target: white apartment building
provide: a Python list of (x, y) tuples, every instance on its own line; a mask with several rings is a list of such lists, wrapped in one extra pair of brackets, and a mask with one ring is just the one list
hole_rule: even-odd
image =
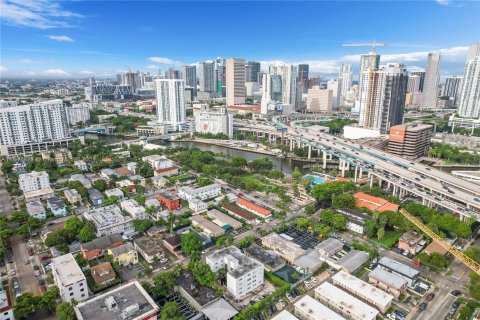
[(362, 280), (344, 271), (340, 271), (332, 277), (333, 284), (338, 286), (351, 293), (361, 299), (376, 307), (384, 314), (391, 306), (394, 297), (382, 290), (377, 288)]
[(221, 195), (221, 186), (218, 184), (213, 184), (206, 186), (194, 189), (194, 188), (187, 186), (182, 187), (178, 188), (178, 196), (182, 199), (189, 201), (194, 198), (201, 199), (199, 200), (204, 200), (216, 197)]
[(332, 105), (333, 109), (337, 109), (340, 107), (341, 101), (342, 81), (341, 77), (336, 79), (332, 79), (327, 82), (327, 90), (331, 90), (332, 92)]
[(80, 122), (84, 123), (90, 120), (90, 109), (92, 109), (92, 104), (90, 103), (82, 103), (78, 104), (73, 104), (73, 106), (66, 108), (68, 121), (70, 125), (75, 125)]
[(157, 113), (157, 119), (158, 123), (171, 126), (174, 131), (179, 129), (181, 124), (185, 123), (186, 114), (184, 102), (184, 80), (174, 79), (155, 79), (156, 87)]
[(350, 320), (375, 320), (379, 314), (379, 311), (358, 299), (328, 282), (324, 282), (315, 289), (315, 298), (320, 301), (320, 302), (340, 315)]
[(133, 219), (147, 219), (147, 215), (144, 207), (138, 204), (135, 200), (131, 199), (121, 201), (120, 204), (121, 209), (128, 213)]
[(74, 166), (80, 170), (83, 171), (88, 171), (89, 169), (88, 164), (83, 160), (77, 160), (75, 161), (74, 162)]
[(228, 113), (226, 108), (220, 111), (205, 111), (198, 114), (195, 119), (196, 132), (203, 133), (208, 133), (215, 134), (222, 133), (228, 136), (230, 139), (233, 138), (233, 115)]
[(307, 98), (307, 110), (316, 112), (321, 111), (332, 111), (333, 101), (333, 90), (324, 89), (319, 86), (315, 86), (311, 89), (308, 89)]
[(52, 259), (51, 266), (55, 284), (59, 289), (62, 300), (70, 303), (73, 299), (78, 302), (88, 299), (89, 295), (86, 279), (81, 269), (72, 254), (70, 253)]
[(295, 107), (297, 102), (296, 96), (297, 88), (297, 81), (298, 67), (293, 65), (285, 64), (275, 64), (269, 66), (269, 74), (272, 76), (280, 76), (282, 84), (282, 104), (289, 104)]
[(247, 257), (236, 247), (232, 246), (218, 250), (206, 257), (206, 263), (209, 265), (213, 272), (219, 272), (217, 271), (225, 266), (227, 273), (227, 290), (237, 299), (253, 291), (264, 283), (264, 269), (262, 265), (254, 260)]
[(90, 210), (85, 212), (84, 215), (85, 219), (92, 221), (95, 225), (97, 238), (98, 237), (115, 234), (118, 233), (126, 235), (133, 234), (134, 230), (132, 220), (132, 218), (127, 216), (123, 216), (120, 209), (117, 205), (111, 205), (109, 206), (101, 207)]
[(189, 209), (190, 209), (194, 212), (198, 212), (202, 211), (207, 210), (208, 206), (208, 204), (201, 200), (196, 198), (194, 198), (188, 201)]
[(156, 155), (149, 155), (151, 156), (146, 156), (142, 157), (143, 161), (148, 163), (154, 170), (166, 168), (170, 168), (170, 167), (174, 166), (174, 162), (172, 160), (168, 159), (164, 156)]
[(460, 100), (458, 110), (460, 117), (476, 118), (480, 118), (480, 55), (478, 55), (472, 59), (468, 60), (466, 64), (463, 82), (461, 89)]
[(73, 140), (70, 135), (66, 111), (61, 99), (26, 105), (14, 106), (10, 103), (10, 107), (0, 108), (0, 146), (2, 155), (9, 155), (38, 152), (47, 150), (55, 145), (59, 145), (64, 146)]
[(339, 315), (318, 301), (306, 294), (302, 299), (298, 300), (294, 305), (295, 309), (295, 315), (301, 320), (345, 320), (345, 318)]
[(10, 298), (10, 293), (6, 291), (2, 288), (0, 291), (0, 320), (15, 320), (14, 314), (13, 311), (12, 302)]
[(352, 64), (350, 63), (344, 63), (340, 69), (341, 85), (341, 97), (346, 98), (352, 86), (353, 73), (352, 72)]
[(34, 191), (50, 187), (49, 177), (46, 171), (38, 172), (33, 171), (33, 172), (21, 174), (20, 173), (18, 181), (20, 190), (24, 192)]
[(226, 61), (226, 102), (227, 106), (240, 105), (245, 103), (245, 97), (246, 93), (245, 84), (246, 79), (245, 66), (245, 59), (229, 58)]

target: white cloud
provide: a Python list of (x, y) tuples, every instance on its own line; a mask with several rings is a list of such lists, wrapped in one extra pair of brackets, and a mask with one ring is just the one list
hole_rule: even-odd
[(157, 65), (155, 65), (151, 64), (151, 65), (146, 66), (146, 69), (150, 69), (155, 70), (159, 68)]
[(86, 70), (79, 71), (79, 74), (84, 75), (91, 75), (95, 74), (91, 71), (87, 70)]
[(44, 75), (51, 76), (64, 76), (68, 74), (67, 72), (61, 69), (48, 69), (43, 72)]
[(0, 4), (1, 8), (0, 13), (0, 19), (9, 25), (26, 27), (30, 27), (42, 29), (46, 29), (62, 27), (70, 27), (71, 25), (69, 21), (74, 18), (81, 18), (82, 15), (66, 10), (56, 1), (46, 0), (0, 0)]
[(9, 69), (5, 67), (0, 65), (0, 72), (3, 72), (8, 70)]
[(163, 57), (152, 57), (148, 58), (148, 61), (156, 63), (158, 63), (166, 65), (182, 65), (183, 63), (179, 61)]
[(61, 36), (49, 35), (48, 38), (52, 40), (63, 42), (75, 42), (75, 40), (68, 36), (63, 35)]

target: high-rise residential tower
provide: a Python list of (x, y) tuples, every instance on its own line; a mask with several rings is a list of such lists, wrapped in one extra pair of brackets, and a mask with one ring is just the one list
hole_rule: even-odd
[(293, 65), (280, 64), (278, 65), (271, 65), (269, 68), (269, 72), (272, 76), (277, 75), (281, 76), (282, 84), (282, 104), (289, 104), (296, 107), (297, 79), (297, 67)]
[(340, 76), (342, 80), (341, 95), (343, 97), (347, 97), (348, 92), (352, 86), (352, 64), (350, 63), (346, 63), (341, 66), (339, 76)]
[(450, 77), (446, 78), (446, 81), (444, 86), (442, 95), (444, 96), (448, 96), (452, 101), (453, 99), (453, 105), (457, 105), (457, 104), (459, 100), (460, 88), (462, 80), (462, 77), (461, 77), (453, 76), (455, 77)]
[(308, 92), (308, 88), (309, 70), (309, 65), (307, 64), (299, 64), (298, 67), (298, 83), (300, 88), (299, 94), (304, 94)]
[(136, 93), (139, 88), (141, 88), (140, 80), (139, 78), (139, 74), (134, 72), (129, 71), (123, 75), (123, 84), (129, 85), (132, 89), (133, 93)]
[(425, 79), (423, 87), (422, 101), (421, 106), (425, 108), (435, 108), (437, 107), (439, 92), (439, 81), (440, 77), (439, 74), (441, 58), (441, 53), (429, 53), (428, 55), (426, 68), (425, 75)]
[(474, 53), (478, 54), (472, 58), (467, 60), (461, 90), (460, 98), (458, 106), (458, 112), (461, 117), (480, 118), (480, 44), (474, 44), (470, 48), (468, 57), (471, 57)]
[(370, 87), (369, 84), (370, 71), (366, 70), (362, 72), (362, 78), (363, 88), (361, 89), (360, 104), (360, 117), (359, 125), (362, 127), (381, 131), (383, 133), (387, 133), (390, 127), (402, 123), (408, 80), (407, 72), (403, 64), (395, 63), (390, 63), (385, 67), (373, 72)]
[(225, 59), (218, 57), (215, 61), (215, 88), (216, 96), (219, 97), (225, 97), (226, 95), (226, 74)]
[(237, 58), (227, 58), (226, 61), (226, 100), (227, 106), (232, 105), (240, 105), (245, 103), (245, 97), (246, 93), (245, 84), (245, 60)]
[(261, 66), (260, 62), (252, 61), (248, 61), (246, 65), (246, 82), (261, 82), (261, 79), (259, 78), (260, 68)]
[(342, 78), (338, 78), (336, 79), (332, 79), (327, 82), (327, 89), (332, 91), (332, 97), (333, 101), (332, 105), (334, 110), (338, 109), (340, 107), (341, 101), (341, 100)]
[(413, 71), (409, 74), (413, 76), (418, 76), (420, 77), (419, 82), (419, 91), (422, 92), (423, 92), (424, 83), (425, 77), (425, 71)]
[(215, 79), (214, 75), (215, 73), (214, 62), (208, 61), (207, 62), (203, 62), (199, 63), (198, 73), (199, 83), (199, 91), (204, 92), (213, 93), (215, 90)]
[(196, 72), (196, 66), (183, 66), (182, 74), (186, 89), (187, 88), (193, 88), (194, 92), (196, 91), (196, 85), (197, 81)]
[(174, 79), (155, 79), (156, 87), (157, 113), (159, 123), (162, 124), (171, 126), (174, 131), (179, 129), (179, 126), (185, 122), (186, 114), (184, 103), (184, 80)]

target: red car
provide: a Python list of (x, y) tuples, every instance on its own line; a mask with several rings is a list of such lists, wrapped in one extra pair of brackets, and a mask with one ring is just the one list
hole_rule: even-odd
[(41, 285), (40, 288), (41, 292), (45, 292), (47, 289), (45, 285)]
[(426, 296), (426, 300), (429, 301), (431, 301), (435, 296), (435, 294), (434, 293), (430, 293)]
[(32, 248), (28, 248), (28, 252), (29, 256), (33, 256), (34, 252), (33, 254), (33, 249)]

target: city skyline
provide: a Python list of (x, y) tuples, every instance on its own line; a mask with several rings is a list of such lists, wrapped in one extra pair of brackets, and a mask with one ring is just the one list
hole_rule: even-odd
[[(214, 59), (218, 56), (225, 58), (233, 57), (262, 62), (262, 70), (267, 70), (270, 63), (279, 62), (310, 65), (310, 74), (336, 75), (342, 63), (353, 63), (356, 78), (361, 54), (367, 53), (369, 48), (344, 48), (341, 43), (379, 41), (389, 43), (387, 47), (379, 49), (382, 64), (393, 62), (404, 63), (409, 71), (424, 70), (428, 53), (441, 51), (442, 55), (441, 79), (463, 73), (468, 46), (478, 41), (471, 29), (480, 8), (480, 4), (472, 2), (423, 2), (407, 3), (303, 2), (299, 3), (285, 2), (190, 2), (187, 7), (184, 3), (144, 2), (140, 11), (137, 4), (130, 2), (99, 2), (92, 11), (91, 2), (67, 2), (3, 0), (1, 18), (2, 30), (0, 71), (3, 78), (80, 78), (89, 76), (110, 77), (130, 69), (155, 73), (157, 69), (164, 70)], [(302, 12), (302, 24), (290, 23), (275, 23), (275, 16), (282, 17), (294, 9)], [(408, 12), (408, 19), (391, 23), (391, 11)], [(235, 12), (244, 12), (241, 28), (231, 22)], [(270, 23), (270, 28), (259, 27), (263, 18)], [(199, 23), (201, 16), (211, 23), (206, 24)], [(358, 14), (363, 16), (360, 24)]]

